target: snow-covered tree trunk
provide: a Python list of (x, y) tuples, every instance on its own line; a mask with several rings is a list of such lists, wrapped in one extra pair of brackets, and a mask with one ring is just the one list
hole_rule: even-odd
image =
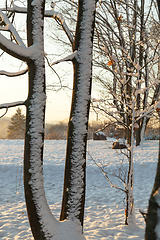
[(160, 140), (159, 142), (159, 151), (158, 160), (157, 169), (154, 186), (149, 200), (148, 213), (147, 211), (146, 223), (145, 240), (160, 240)]
[(135, 211), (134, 202), (133, 191), (134, 175), (133, 160), (133, 156), (134, 138), (134, 132), (135, 114), (135, 104), (134, 102), (133, 107), (132, 121), (131, 134), (131, 140), (129, 156), (129, 162), (128, 177), (126, 189), (127, 193), (127, 199), (126, 216), (125, 223), (126, 225), (130, 225), (135, 223)]
[[(155, 178), (155, 180), (153, 188), (149, 201), (148, 210), (146, 218), (146, 223), (145, 236), (145, 240), (160, 240), (160, 138), (159, 141), (159, 152), (158, 157), (157, 170)], [(160, 21), (160, 1), (158, 0), (157, 1), (158, 10), (159, 16), (159, 23)], [(160, 111), (158, 111), (159, 115), (160, 118)], [(158, 108), (159, 110), (159, 105)]]
[(75, 221), (83, 226), (84, 209), (85, 199), (85, 194), (86, 162), (86, 153), (87, 137), (88, 123), (91, 94), (92, 70), (92, 57), (93, 35), (94, 30), (95, 8), (96, 0), (79, 0), (78, 9), (78, 14), (77, 25), (76, 29), (75, 40), (73, 44), (73, 51), (77, 50), (77, 54), (73, 61), (74, 73), (74, 77), (73, 90), (71, 110), (68, 129), (68, 135), (65, 172), (64, 181), (63, 197), (61, 215), (59, 220), (70, 219)]
[(43, 156), (44, 134), (45, 105), (46, 100), (45, 87), (45, 70), (44, 57), (43, 34), (43, 28), (44, 8), (45, 0), (34, 1), (36, 0), (28, 0), (27, 17), (27, 33), (28, 47), (32, 46), (36, 43), (36, 52), (34, 55), (32, 60), (28, 62), (29, 76), (29, 90), (27, 103), (26, 126), (25, 146), (24, 157), (24, 182), (25, 196), (28, 215), (29, 220), (33, 235), (35, 240), (46, 239), (50, 235), (47, 229), (47, 225), (42, 217), (44, 209), (48, 209), (47, 203), (45, 197), (43, 182)]
[[(141, 23), (140, 30), (140, 41), (143, 42), (144, 36), (144, 0), (141, 0), (141, 9), (140, 13), (141, 13), (140, 19)], [(136, 146), (140, 145), (141, 139), (141, 134), (140, 119), (137, 123), (139, 126), (140, 127), (136, 129)], [(143, 51), (144, 53), (143, 45), (140, 45), (139, 48), (139, 56), (140, 54), (139, 61), (139, 66), (142, 67), (144, 58), (143, 54), (144, 55)], [(141, 84), (142, 72), (143, 71), (139, 70), (138, 73), (137, 88), (140, 89), (141, 89)], [(139, 111), (140, 109), (141, 102), (141, 98), (140, 94), (137, 94), (137, 103), (136, 110)]]

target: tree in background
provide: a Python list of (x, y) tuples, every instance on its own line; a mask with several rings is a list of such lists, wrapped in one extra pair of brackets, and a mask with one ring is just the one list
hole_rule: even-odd
[(143, 0), (139, 1), (135, 0), (128, 3), (128, 1), (111, 0), (109, 1), (103, 1), (97, 12), (95, 45), (95, 57), (94, 64), (98, 73), (95, 77), (97, 82), (102, 90), (101, 102), (93, 107), (107, 117), (110, 116), (113, 118), (127, 130), (126, 138), (129, 144), (130, 143), (131, 133), (131, 127), (133, 112), (133, 102), (136, 101), (135, 107), (136, 113), (135, 120), (136, 126), (135, 130), (136, 134), (136, 145), (139, 145), (145, 131), (146, 125), (149, 119), (149, 115), (143, 114), (158, 100), (160, 83), (159, 80), (158, 59), (159, 51), (159, 43), (158, 38), (153, 39), (153, 35), (150, 30), (151, 23), (155, 21), (155, 14), (156, 8), (152, 1), (149, 3)]
[[(160, 86), (158, 64), (159, 44), (158, 37), (150, 31), (156, 28), (157, 33), (156, 8), (152, 1), (148, 3), (149, 2), (143, 0), (139, 1), (135, 0), (128, 3), (128, 1), (110, 0), (108, 1), (101, 1), (97, 4), (95, 26), (94, 43), (93, 76), (96, 82), (101, 95), (98, 105), (96, 101), (94, 105), (94, 110), (108, 119), (109, 117), (123, 127), (127, 132), (126, 137), (129, 143), (131, 134), (132, 110), (133, 100), (137, 101), (135, 107), (136, 111), (136, 126), (135, 130), (136, 134), (136, 145), (139, 145), (141, 140), (143, 138), (146, 126), (150, 118), (150, 115), (142, 114), (146, 111), (158, 100)], [(66, 1), (62, 10), (67, 20), (71, 22), (73, 27), (76, 21), (77, 1)], [(141, 118), (137, 118), (140, 113)]]
[(26, 120), (24, 114), (22, 114), (22, 112), (21, 108), (17, 108), (16, 112), (11, 118), (10, 125), (8, 127), (8, 133), (7, 138), (10, 139), (24, 139), (25, 129), (25, 124)]
[(59, 140), (64, 139), (66, 140), (67, 136), (67, 122), (62, 122), (61, 120), (61, 122), (54, 124), (50, 125), (52, 124), (47, 124), (46, 126), (46, 130), (45, 139)]
[(98, 73), (96, 77), (97, 81), (102, 88), (102, 96), (98, 104), (97, 103), (93, 106), (95, 110), (100, 112), (107, 117), (109, 116), (126, 129), (126, 137), (128, 145), (128, 177), (126, 186), (127, 196), (126, 219), (125, 223), (130, 224), (135, 221), (134, 212), (133, 183), (134, 178), (133, 167), (133, 151), (134, 133), (136, 133), (136, 145), (139, 145), (145, 131), (147, 122), (150, 117), (150, 113), (154, 111), (155, 104), (158, 99), (159, 85), (160, 84), (158, 70), (159, 41), (153, 43), (149, 27), (154, 18), (151, 13), (156, 10), (152, 0), (149, 4), (143, 0), (139, 1), (135, 0), (130, 2), (126, 1), (110, 0), (108, 1), (102, 1), (101, 8), (97, 11), (96, 32), (95, 55), (94, 63)]

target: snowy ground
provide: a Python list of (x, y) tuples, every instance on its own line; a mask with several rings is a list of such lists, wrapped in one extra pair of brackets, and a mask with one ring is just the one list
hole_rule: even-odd
[[(147, 209), (148, 201), (154, 180), (157, 160), (158, 156), (158, 141), (145, 141), (142, 147), (135, 148), (134, 161), (135, 178), (134, 187), (134, 193), (136, 213), (136, 226), (124, 226), (124, 212), (125, 206), (124, 197), (124, 193), (113, 188), (108, 187), (107, 181), (88, 155), (87, 160), (87, 180), (85, 218), (84, 227), (84, 233), (86, 240), (124, 240), (128, 239), (135, 240), (140, 240), (144, 239), (144, 231), (145, 225), (144, 220), (139, 212), (139, 208), (145, 210)], [(23, 190), (23, 140), (0, 140), (0, 239), (5, 240), (32, 240), (33, 238), (30, 230), (25, 206)], [(46, 195), (51, 209), (54, 215), (59, 218), (61, 204), (63, 177), (65, 154), (65, 149), (66, 141), (54, 141), (50, 140), (45, 142), (44, 167), (44, 174)], [(105, 141), (88, 141), (88, 150), (94, 159), (112, 163), (108, 166), (110, 170), (116, 169), (119, 160), (122, 156), (118, 155), (116, 151), (111, 149), (112, 140)]]

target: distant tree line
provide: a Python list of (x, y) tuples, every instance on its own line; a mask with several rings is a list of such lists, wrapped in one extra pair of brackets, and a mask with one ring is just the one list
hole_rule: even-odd
[(46, 124), (45, 137), (45, 139), (58, 140), (68, 139), (67, 138), (67, 129), (68, 127), (66, 122), (63, 122), (61, 121), (55, 124)]
[[(88, 139), (93, 139), (93, 134), (94, 132), (103, 131), (107, 137), (112, 137), (117, 139), (121, 138), (125, 139), (126, 133), (125, 129), (121, 126), (114, 122), (109, 121), (111, 122), (92, 122), (89, 124), (88, 133)], [(25, 116), (22, 112), (21, 108), (17, 108), (16, 112), (11, 118), (11, 119), (10, 123), (8, 127), (7, 138), (10, 139), (24, 139), (25, 129)], [(45, 139), (52, 140), (66, 140), (67, 138), (67, 132), (68, 126), (67, 122), (60, 121), (60, 122), (53, 124), (46, 124), (45, 135)], [(148, 125), (146, 131), (146, 139), (157, 140), (159, 139), (158, 131), (159, 125), (156, 119), (153, 118)]]

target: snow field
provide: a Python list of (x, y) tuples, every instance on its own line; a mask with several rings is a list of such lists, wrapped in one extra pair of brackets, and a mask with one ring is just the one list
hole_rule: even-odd
[[(145, 141), (142, 146), (134, 149), (134, 192), (136, 216), (136, 226), (124, 226), (124, 209), (125, 211), (124, 193), (113, 188), (110, 188), (107, 181), (99, 169), (95, 165), (87, 153), (87, 175), (86, 202), (84, 226), (84, 235), (87, 240), (124, 240), (128, 239), (135, 240), (140, 240), (144, 239), (145, 222), (142, 216), (139, 212), (139, 208), (146, 211), (149, 197), (153, 186), (158, 155), (158, 141)], [(0, 239), (5, 240), (33, 240), (28, 221), (24, 198), (23, 189), (23, 140), (0, 140)], [(62, 195), (63, 177), (66, 141), (61, 140), (57, 141), (45, 141), (44, 164), (44, 173), (46, 197), (54, 216), (58, 219), (60, 212)], [(110, 161), (109, 169), (116, 169), (120, 156), (115, 150), (111, 149), (113, 140), (110, 139), (106, 141), (88, 141), (88, 150), (94, 159), (106, 162)]]

